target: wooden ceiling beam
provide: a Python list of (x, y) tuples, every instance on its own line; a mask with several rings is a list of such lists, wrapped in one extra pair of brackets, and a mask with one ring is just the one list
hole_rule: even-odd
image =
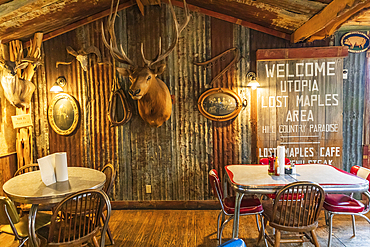
[[(101, 12), (71, 24), (64, 27), (48, 33), (43, 36), (43, 41), (45, 41), (61, 35), (65, 33), (69, 32), (77, 28), (88, 24), (96, 21), (109, 15), (110, 13), (110, 9)], [(118, 11), (128, 8), (134, 5), (135, 5), (135, 3), (131, 1), (129, 2), (123, 3), (118, 6)], [(30, 41), (24, 43), (24, 47), (29, 47), (30, 43)]]
[(325, 7), (322, 11), (314, 16), (292, 34), (291, 41), (295, 43), (306, 40), (311, 41), (318, 39), (322, 39), (333, 34), (336, 29), (348, 19), (353, 15), (365, 8), (370, 6), (370, 2), (367, 0), (333, 0), (330, 4)]
[[(291, 40), (291, 36), (290, 34), (279, 31), (269, 28), (253, 23), (240, 19), (230, 16), (213, 11), (198, 7), (198, 6), (187, 4), (189, 10), (203, 14), (222, 20), (236, 24), (256, 30), (270, 35), (282, 38), (286, 40)], [(177, 1), (172, 0), (171, 3), (172, 1), (173, 6), (184, 8), (183, 3), (181, 0), (175, 0)], [(168, 0), (162, 0), (162, 2), (168, 3)]]

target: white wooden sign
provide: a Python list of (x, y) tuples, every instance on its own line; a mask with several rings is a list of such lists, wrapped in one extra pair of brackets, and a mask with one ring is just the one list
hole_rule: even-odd
[(14, 129), (28, 127), (28, 126), (32, 126), (32, 122), (31, 115), (29, 114), (25, 114), (21, 115), (18, 115), (10, 117), (12, 118), (13, 126)]
[[(263, 50), (264, 60), (257, 60), (257, 76), (261, 87), (258, 92), (258, 113), (257, 136), (258, 158), (271, 156), (272, 152), (276, 153), (276, 147), (280, 145), (285, 146), (286, 156), (294, 163), (323, 163), (342, 168), (342, 148), (343, 144), (342, 127), (343, 97), (343, 57), (331, 57), (317, 58), (313, 57), (305, 58), (304, 54), (308, 52), (310, 56), (319, 50), (309, 50), (313, 48), (302, 48), (302, 58), (289, 58), (289, 52), (296, 49), (283, 49), (282, 57), (278, 58), (275, 52), (271, 53), (271, 50)], [(325, 54), (325, 50), (318, 52), (319, 57)], [(267, 58), (270, 53), (272, 58)]]

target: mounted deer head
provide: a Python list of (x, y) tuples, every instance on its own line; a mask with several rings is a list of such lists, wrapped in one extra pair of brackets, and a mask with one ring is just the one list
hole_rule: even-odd
[(31, 101), (32, 95), (35, 89), (35, 85), (30, 81), (20, 77), (20, 73), (16, 73), (18, 69), (25, 69), (30, 64), (34, 65), (35, 70), (40, 63), (40, 58), (31, 58), (29, 57), (22, 59), (19, 58), (23, 55), (23, 49), (20, 50), (17, 60), (14, 62), (6, 60), (0, 56), (0, 77), (1, 83), (3, 87), (5, 96), (11, 104), (19, 108), (24, 107), (28, 107)]
[(108, 19), (107, 27), (110, 38), (109, 42), (107, 41), (103, 24), (102, 25), (102, 38), (105, 45), (110, 51), (113, 58), (125, 64), (130, 65), (130, 68), (117, 68), (117, 71), (124, 76), (128, 76), (131, 83), (129, 93), (134, 100), (138, 100), (138, 107), (139, 113), (143, 120), (147, 122), (152, 126), (159, 127), (166, 121), (169, 119), (172, 111), (171, 95), (165, 83), (156, 77), (164, 72), (165, 64), (159, 63), (160, 62), (169, 56), (169, 55), (174, 49), (178, 41), (178, 38), (181, 32), (189, 22), (191, 16), (190, 15), (185, 0), (184, 1), (184, 5), (186, 16), (185, 23), (180, 26), (177, 21), (175, 12), (172, 5), (171, 1), (169, 1), (171, 11), (174, 22), (174, 36), (173, 41), (167, 51), (162, 54), (161, 51), (161, 38), (159, 38), (159, 50), (157, 56), (152, 60), (145, 59), (143, 43), (141, 43), (141, 53), (143, 60), (145, 63), (144, 67), (140, 67), (133, 63), (133, 61), (128, 58), (121, 45), (119, 50), (116, 42), (116, 38), (114, 29), (114, 25), (119, 3), (118, 1), (114, 15), (113, 13), (113, 0), (112, 2), (110, 15)]

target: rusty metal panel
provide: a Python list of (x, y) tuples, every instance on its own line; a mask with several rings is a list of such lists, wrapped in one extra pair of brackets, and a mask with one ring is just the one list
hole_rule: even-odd
[(250, 70), (251, 59), (250, 48), (250, 29), (238, 25), (234, 25), (234, 46), (239, 48), (240, 54), (240, 59), (235, 72), (235, 76), (236, 86), (238, 90), (239, 96), (241, 97), (242, 101), (247, 103), (247, 106), (243, 108), (236, 120), (238, 121), (237, 123), (239, 136), (237, 137), (239, 146), (238, 163), (249, 164), (251, 163), (251, 140), (252, 136), (251, 127), (251, 90), (246, 87), (246, 75)]
[[(91, 54), (89, 57), (89, 64), (88, 69), (85, 73), (75, 58), (67, 53), (66, 47), (70, 46), (77, 51), (91, 45), (95, 45), (101, 49), (102, 42), (100, 34), (98, 31), (98, 23), (93, 23), (48, 41), (44, 42), (45, 62), (45, 78), (38, 78), (38, 88), (36, 96), (41, 95), (35, 99), (35, 106), (42, 109), (42, 113), (35, 114), (35, 118), (39, 118), (43, 121), (47, 120), (46, 113), (46, 106), (56, 94), (49, 92), (51, 87), (59, 76), (66, 76), (67, 84), (63, 88), (64, 92), (70, 94), (76, 98), (80, 105), (80, 122), (76, 131), (71, 136), (63, 136), (56, 134), (49, 126), (50, 153), (65, 151), (68, 155), (68, 166), (82, 166), (100, 169), (107, 163), (112, 163), (116, 154), (114, 153), (117, 146), (115, 142), (115, 130), (110, 128), (106, 112), (110, 90), (110, 84), (112, 80), (112, 66), (97, 63), (97, 58)], [(45, 121), (38, 126), (38, 132), (42, 132), (47, 129)], [(73, 62), (69, 65), (60, 65), (56, 68), (56, 61)], [(46, 155), (48, 151), (37, 152), (37, 158)], [(42, 145), (42, 139), (38, 140), (36, 145)]]
[[(255, 52), (257, 48), (283, 48), (289, 45), (286, 41), (256, 32), (240, 26), (214, 21), (210, 17), (191, 11), (192, 17), (188, 25), (183, 31), (175, 49), (168, 58), (166, 71), (160, 77), (167, 85), (174, 100), (171, 118), (159, 128), (152, 128), (142, 120), (137, 111), (137, 103), (128, 97), (133, 106), (133, 117), (127, 124), (110, 128), (107, 116), (107, 111), (113, 75), (111, 55), (101, 41), (100, 25), (106, 18), (82, 27), (53, 39), (44, 42), (45, 61), (43, 70), (37, 71), (37, 81), (38, 85), (33, 107), (39, 110), (34, 113), (35, 123), (35, 135), (38, 157), (57, 151), (67, 151), (69, 166), (82, 166), (100, 169), (107, 163), (112, 163), (118, 171), (112, 195), (113, 200), (204, 200), (213, 198), (208, 182), (208, 171), (214, 167), (221, 171), (223, 166), (232, 163), (250, 163), (252, 155), (251, 108), (249, 104), (252, 99), (250, 89), (245, 87), (245, 76), (250, 70), (255, 71)], [(117, 43), (122, 45), (128, 56), (136, 62), (142, 64), (140, 49), (142, 41), (146, 58), (153, 58), (157, 52), (159, 37), (162, 37), (162, 48), (166, 49), (172, 39), (173, 23), (168, 5), (163, 3), (161, 6), (149, 6), (145, 8), (145, 16), (142, 16), (136, 6), (119, 12), (116, 22)], [(241, 52), (241, 57), (235, 69), (225, 75), (216, 86), (230, 87), (249, 103), (233, 121), (214, 123), (199, 113), (197, 106), (200, 95), (207, 90), (215, 72), (192, 64), (194, 60), (205, 61), (233, 46), (237, 46)], [(65, 92), (71, 94), (79, 101), (81, 108), (81, 122), (76, 132), (69, 137), (57, 135), (48, 125), (46, 114), (47, 105), (54, 95), (49, 90), (58, 76), (62, 75), (67, 78), (67, 84), (64, 88)], [(66, 47), (70, 46), (76, 50), (93, 45), (100, 49), (104, 63), (98, 65), (96, 55), (89, 55), (89, 69), (85, 73), (73, 56), (67, 54)], [(119, 82), (126, 93), (130, 85), (129, 79), (118, 76)], [(175, 11), (180, 24), (184, 19), (184, 10), (175, 6)], [(62, 65), (55, 67), (56, 61), (72, 61), (71, 65)], [(152, 186), (152, 194), (147, 194), (145, 188), (147, 184)], [(228, 34), (227, 39), (223, 36), (226, 30)]]
[[(206, 87), (206, 82), (209, 78), (209, 73), (201, 68), (191, 64), (195, 57), (205, 60), (210, 53), (210, 21), (208, 17), (192, 12), (192, 17), (188, 25), (183, 31), (175, 49), (168, 58), (166, 71), (160, 77), (167, 85), (174, 98), (173, 111), (170, 119), (158, 128), (152, 128), (142, 120), (137, 111), (137, 103), (132, 101), (135, 108), (131, 121), (126, 125), (118, 127), (119, 168), (116, 191), (118, 200), (196, 200), (209, 198), (208, 177), (209, 164), (212, 160), (212, 141), (211, 122), (199, 114), (197, 107), (197, 100)], [(162, 46), (165, 50), (173, 37), (172, 31), (174, 26), (170, 11), (167, 5), (145, 8), (145, 16), (141, 16), (137, 8), (130, 8), (119, 13), (121, 18), (117, 19), (116, 30), (120, 30), (117, 42), (121, 43), (129, 56), (135, 62), (141, 64), (140, 45), (143, 41), (145, 58), (154, 58), (158, 48), (159, 37), (162, 37)], [(184, 21), (184, 9), (174, 8), (180, 24)], [(119, 77), (122, 86), (127, 90), (129, 86), (128, 78)], [(145, 194), (145, 185), (152, 185), (152, 194)]]
[(353, 165), (362, 165), (362, 138), (363, 128), (369, 128), (369, 126), (363, 126), (364, 100), (365, 77), (366, 57), (366, 53), (349, 53), (348, 57), (344, 59), (344, 69), (348, 69), (348, 79), (343, 80), (343, 92), (344, 96), (343, 109), (343, 150), (347, 150), (343, 154), (343, 167), (348, 172)]
[[(343, 169), (347, 171), (354, 165), (362, 165), (363, 128), (369, 128), (369, 126), (363, 126), (364, 103), (365, 97), (366, 52), (362, 53), (349, 53), (348, 57), (344, 58), (344, 63), (343, 68), (348, 70), (348, 79), (343, 79), (343, 152)], [(335, 44), (340, 46), (340, 40), (344, 32), (338, 32), (335, 36)]]

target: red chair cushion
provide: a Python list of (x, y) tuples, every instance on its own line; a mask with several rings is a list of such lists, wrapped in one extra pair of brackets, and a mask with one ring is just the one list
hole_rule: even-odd
[(341, 212), (358, 213), (363, 211), (364, 209), (364, 204), (357, 200), (350, 197), (350, 196), (342, 194), (326, 194), (324, 204), (323, 206), (326, 210), (334, 212)]
[[(255, 197), (247, 197), (243, 199), (241, 203), (240, 214), (256, 213), (264, 211), (261, 203), (259, 199)], [(223, 202), (226, 213), (230, 214), (234, 214), (235, 210), (235, 197), (226, 197)]]

